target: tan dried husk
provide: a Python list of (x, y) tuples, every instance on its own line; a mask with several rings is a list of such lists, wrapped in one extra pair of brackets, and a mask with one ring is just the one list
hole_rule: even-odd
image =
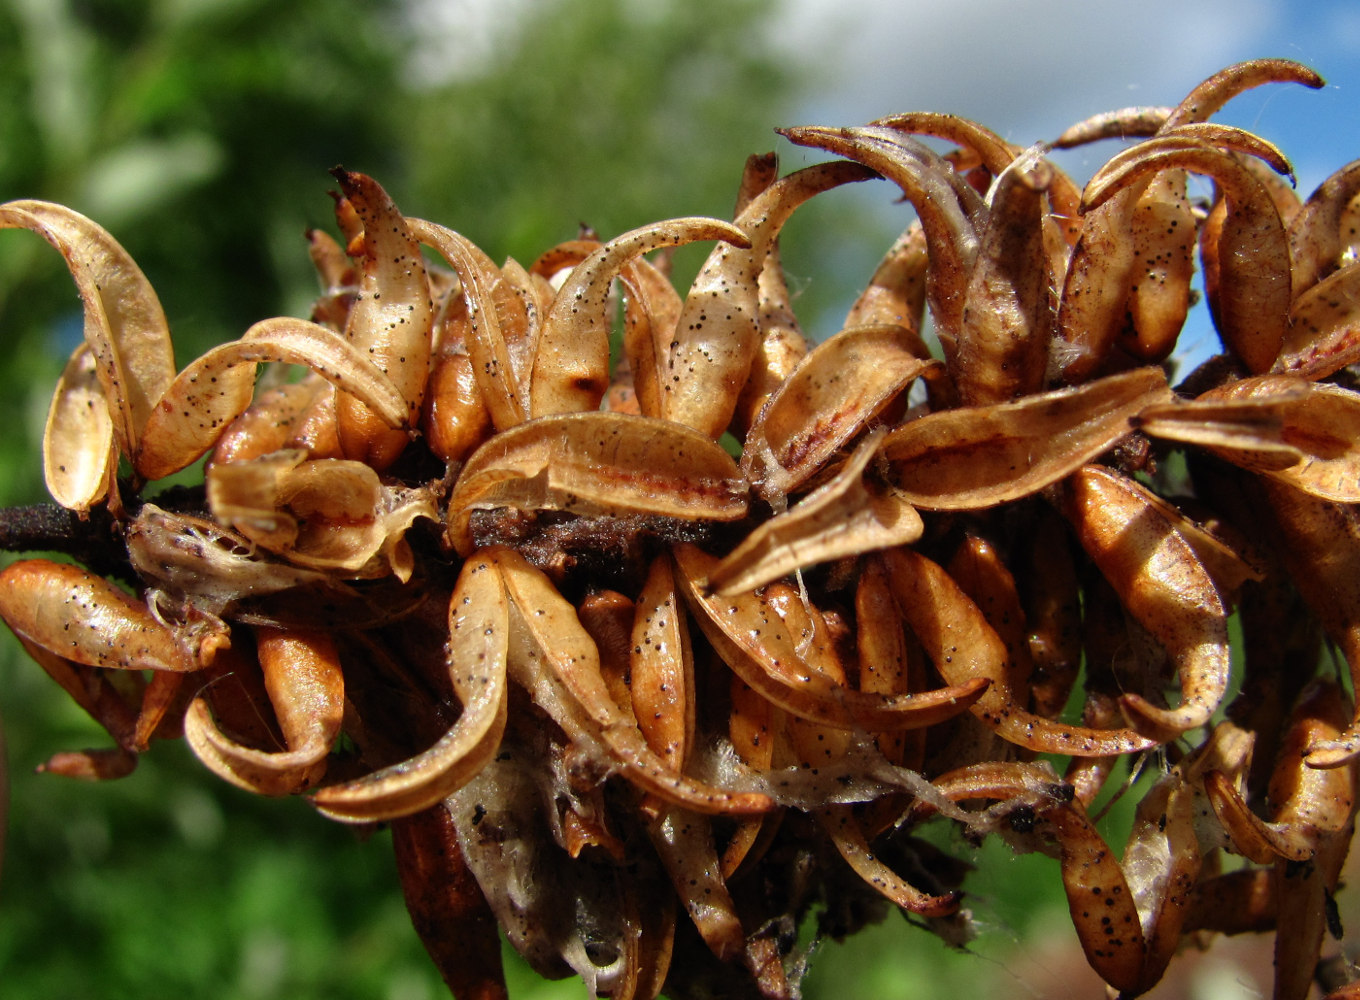
[(493, 438), (472, 455), (463, 468), (449, 502), (448, 537), (459, 553), (472, 550), (469, 521), (473, 509), (515, 508), (614, 514), (639, 513), (687, 519), (738, 520), (747, 514), (746, 483), (731, 456), (705, 436), (682, 425), (653, 418), (598, 412), (582, 412), (539, 418)]
[(51, 496), (63, 507), (83, 514), (106, 497), (116, 470), (118, 454), (115, 442), (114, 427), (97, 374), (93, 353), (88, 344), (82, 343), (73, 352), (59, 379), (49, 411), (43, 438), (44, 478)]

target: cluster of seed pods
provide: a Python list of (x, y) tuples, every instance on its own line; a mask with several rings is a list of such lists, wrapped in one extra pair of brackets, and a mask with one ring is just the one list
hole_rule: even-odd
[[(1290, 930), (1276, 939), (1277, 998), (1303, 998), (1311, 986), (1354, 822), (1360, 725), (1336, 666), (1360, 673), (1360, 405), (1351, 368), (1360, 358), (1360, 160), (1299, 200), (1284, 156), (1265, 139), (1209, 120), (1237, 92), (1267, 82), (1322, 85), (1305, 66), (1266, 59), (1224, 69), (1174, 107), (1117, 111), (1074, 126), (1055, 145), (1131, 140), (1080, 190), (1046, 156), (954, 116), (911, 112), (854, 128), (792, 127), (784, 137), (839, 157), (780, 177), (772, 155), (748, 160), (732, 220), (673, 218), (603, 241), (582, 235), (532, 262), (497, 264), (455, 230), (404, 215), (368, 176), (336, 170), (339, 240), (309, 234), (324, 290), (310, 319), (267, 319), (176, 372), (166, 322), (147, 279), (110, 235), (70, 209), (30, 200), (0, 205), (0, 227), (31, 229), (62, 251), (84, 302), (86, 336), (59, 381), (46, 433), (45, 477), (58, 504), (108, 528), (102, 569), (32, 558), (0, 572), (0, 614), (34, 658), (111, 734), (113, 748), (59, 754), (48, 770), (96, 778), (125, 774), (154, 739), (182, 736), (212, 772), (260, 795), (306, 794), (321, 814), (346, 823), (390, 824), (412, 921), (457, 998), (504, 996), (497, 928), (544, 976), (580, 975), (594, 996), (794, 996), (790, 954), (800, 922), (819, 906), (841, 934), (897, 905), (952, 942), (967, 936), (961, 865), (914, 835), (929, 820), (1053, 855), (1088, 962), (1123, 997), (1152, 988), (1188, 933)], [(780, 226), (801, 203), (833, 187), (880, 177), (898, 186), (918, 218), (889, 250), (837, 333), (812, 346), (797, 325), (778, 259)], [(1190, 307), (1196, 256), (1223, 352), (1173, 387), (1168, 363)], [(1122, 859), (1086, 813), (1106, 783), (1148, 774)], [(670, 247), (704, 239), (716, 245), (685, 297), (666, 276)], [(146, 486), (207, 456), (204, 486), (145, 498)], [(1241, 622), (1238, 683), (1230, 688), (1229, 616)], [(1188, 174), (1209, 177), (1208, 197), (1191, 198)]]

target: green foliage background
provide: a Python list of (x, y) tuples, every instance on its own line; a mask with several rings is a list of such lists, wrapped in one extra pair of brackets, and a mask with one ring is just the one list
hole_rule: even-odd
[[(131, 251), (163, 298), (181, 363), (268, 315), (304, 315), (315, 287), (301, 233), (330, 223), (326, 169), (337, 163), (375, 175), (406, 211), (457, 227), (496, 257), (529, 260), (585, 223), (607, 236), (666, 215), (729, 214), (744, 157), (770, 148), (796, 97), (818, 81), (809, 66), (782, 64), (761, 40), (779, 10), (774, 0), (602, 0), (528, 3), (519, 26), (483, 64), (432, 84), (411, 71), (423, 27), (395, 0), (0, 0), (0, 200), (28, 197), (60, 201), (100, 221)], [(213, 779), (180, 745), (156, 745), (130, 778), (95, 787), (30, 773), (51, 752), (105, 743), (100, 733), (4, 634), (0, 652), (0, 707), (11, 770), (8, 827), (0, 886), (0, 991), (5, 997), (424, 998), (446, 995), (406, 919), (385, 833), (364, 842), (351, 830), (318, 818), (304, 802), (259, 800)], [(70, 278), (51, 248), (29, 233), (0, 234), (0, 504), (44, 501), (38, 455), (48, 394), (81, 329)], [(806, 328), (823, 336), (835, 329), (831, 311), (867, 275), (894, 232), (834, 195), (798, 213), (784, 242)], [(867, 948), (821, 951), (805, 996), (843, 996), (847, 982), (862, 982), (866, 995), (937, 995), (942, 988), (978, 990), (995, 970), (942, 952), (932, 939), (893, 917)], [(1021, 899), (989, 910), (1004, 935), (1030, 918), (1035, 883), (1056, 881), (1049, 862), (990, 857), (993, 883), (975, 886), (983, 899)], [(514, 964), (513, 996), (582, 996), (580, 983), (543, 984)]]

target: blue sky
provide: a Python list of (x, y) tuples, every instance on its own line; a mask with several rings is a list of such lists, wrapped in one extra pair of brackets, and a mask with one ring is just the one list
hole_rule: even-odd
[(1352, 157), (1339, 150), (1342, 131), (1360, 132), (1360, 95), (1355, 90), (1360, 71), (1360, 4), (1349, 2), (1270, 2), (1266, 0), (991, 0), (786, 0), (786, 13), (775, 32), (778, 42), (799, 53), (821, 80), (820, 93), (804, 109), (814, 118), (830, 122), (862, 121), (895, 111), (923, 109), (955, 112), (987, 124), (1020, 144), (1052, 136), (1067, 124), (1092, 113), (1126, 105), (1175, 103), (1189, 88), (1222, 66), (1248, 58), (1279, 56), (1303, 61), (1326, 75), (1330, 86), (1321, 95), (1283, 86), (1243, 97), (1220, 118), (1255, 129), (1277, 141), (1303, 163), (1336, 166)]
[[(1276, 143), (1292, 159), (1304, 198), (1330, 173), (1360, 155), (1360, 3), (1253, 0), (931, 0), (788, 0), (775, 39), (800, 56), (821, 81), (816, 96), (799, 108), (800, 121), (847, 125), (906, 110), (950, 111), (975, 120), (1021, 145), (1052, 138), (1072, 123), (1099, 112), (1127, 106), (1175, 104), (1193, 86), (1222, 67), (1246, 59), (1271, 56), (1297, 59), (1322, 73), (1328, 85), (1319, 92), (1288, 84), (1262, 86), (1235, 99), (1214, 119), (1251, 130)], [(1193, 309), (1180, 343), (1188, 367), (1219, 348), (1205, 309)], [(1115, 141), (1060, 155), (1057, 159), (1080, 183), (1120, 147)], [(784, 148), (786, 166), (798, 165), (804, 153)]]
[[(1293, 85), (1267, 85), (1238, 97), (1214, 118), (1249, 129), (1276, 143), (1293, 161), (1303, 197), (1335, 169), (1360, 156), (1360, 3), (1355, 0), (994, 0), (781, 0), (768, 40), (806, 75), (809, 96), (790, 111), (772, 111), (771, 124), (859, 124), (890, 113), (913, 110), (947, 111), (977, 120), (1019, 145), (1052, 138), (1069, 125), (1098, 112), (1139, 104), (1172, 105), (1204, 78), (1235, 61), (1269, 56), (1293, 58), (1321, 72), (1329, 83), (1320, 92)], [(426, 31), (432, 67), (474, 70), (532, 10), (538, 0), (410, 0)], [(911, 215), (883, 209), (893, 198), (871, 184), (844, 196), (872, 202), (885, 230), (848, 247), (833, 233), (831, 242), (842, 255), (816, 265), (842, 271), (847, 282), (857, 282)], [(1109, 142), (1055, 157), (1081, 183), (1120, 147)], [(1203, 308), (1193, 311), (1181, 344), (1197, 358), (1217, 347)], [(840, 303), (802, 318), (818, 339), (835, 331)], [(786, 170), (826, 157), (780, 142), (778, 148)], [(643, 15), (649, 0), (631, 0)], [(812, 273), (794, 279), (816, 283)]]
[[(1022, 145), (1054, 136), (1072, 122), (1100, 111), (1136, 104), (1173, 104), (1191, 87), (1228, 63), (1271, 55), (1297, 59), (1324, 73), (1330, 84), (1321, 94), (1274, 86), (1235, 101), (1218, 119), (1259, 131), (1294, 156), (1302, 185), (1310, 187), (1352, 157), (1342, 136), (1360, 134), (1360, 2), (1353, 0), (1018, 0), (780, 0), (769, 40), (805, 71), (816, 90), (795, 112), (795, 123), (850, 124), (905, 110), (948, 111), (975, 119)], [(531, 15), (537, 0), (409, 0), (428, 47), (416, 73), (427, 78), (477, 70), (506, 33)], [(642, 13), (651, 0), (630, 0)]]

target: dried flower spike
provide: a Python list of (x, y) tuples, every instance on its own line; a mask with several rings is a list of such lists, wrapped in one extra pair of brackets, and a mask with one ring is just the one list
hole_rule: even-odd
[[(45, 770), (95, 779), (124, 776), (155, 739), (182, 736), (211, 772), (259, 795), (305, 794), (321, 814), (351, 824), (391, 823), (407, 908), (456, 998), (505, 995), (495, 927), (544, 976), (579, 975), (594, 997), (797, 996), (802, 965), (784, 931), (835, 907), (842, 934), (894, 904), (952, 941), (968, 933), (963, 866), (914, 836), (932, 821), (1050, 853), (1088, 962), (1122, 998), (1152, 989), (1187, 935), (1275, 929), (1279, 1000), (1303, 1000), (1324, 950), (1327, 911), (1355, 827), (1360, 716), (1320, 649), (1322, 633), (1360, 679), (1360, 408), (1354, 250), (1360, 170), (1345, 166), (1302, 204), (1275, 173), (1289, 164), (1268, 140), (1205, 120), (1242, 89), (1268, 82), (1322, 83), (1298, 63), (1260, 59), (1216, 73), (1175, 107), (1124, 109), (1073, 126), (1058, 144), (1128, 139), (1081, 194), (1039, 144), (1021, 150), (975, 122), (917, 111), (858, 126), (781, 129), (792, 142), (842, 157), (780, 177), (772, 154), (747, 161), (733, 222), (687, 217), (557, 244), (528, 267), (494, 260), (454, 230), (402, 214), (371, 177), (337, 170), (339, 238), (308, 235), (324, 291), (310, 319), (268, 318), (174, 372), (168, 327), (145, 277), (106, 231), (63, 207), (28, 200), (0, 205), (0, 227), (31, 229), (61, 250), (83, 299), (86, 342), (73, 353), (55, 391), (43, 449), (48, 489), (67, 512), (111, 531), (20, 533), (16, 514), (0, 516), (8, 548), (72, 547), (89, 566), (26, 558), (0, 573), (0, 614), (34, 658), (109, 734), (112, 746), (56, 755)], [(808, 346), (789, 297), (776, 239), (791, 211), (836, 186), (877, 177), (894, 182), (917, 213), (855, 300), (845, 327)], [(1178, 387), (1167, 363), (1191, 307), (1195, 247), (1224, 353)], [(1151, 761), (1166, 765), (1143, 789), (1130, 831), (1104, 830), (1086, 812), (1104, 787)], [(676, 289), (647, 253), (699, 238), (719, 241), (692, 288)], [(153, 494), (153, 482), (212, 452), (202, 488)], [(1186, 196), (1188, 173), (1214, 180), (1214, 204), (1199, 213)], [(293, 381), (257, 392), (258, 366), (301, 366)], [(927, 308), (943, 357), (932, 357), (921, 335)], [(1063, 778), (1035, 753), (1067, 758)], [(937, 154), (918, 133), (959, 147)], [(453, 270), (424, 263), (427, 245)]]

